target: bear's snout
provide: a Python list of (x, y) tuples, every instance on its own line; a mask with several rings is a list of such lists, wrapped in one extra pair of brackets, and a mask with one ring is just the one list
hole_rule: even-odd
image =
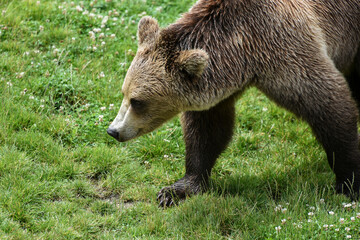
[(107, 133), (111, 136), (115, 138), (116, 140), (120, 141), (119, 137), (119, 133), (114, 129), (109, 127), (107, 130)]

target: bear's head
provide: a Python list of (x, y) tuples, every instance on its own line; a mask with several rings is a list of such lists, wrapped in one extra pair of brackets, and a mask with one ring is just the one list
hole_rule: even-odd
[(150, 17), (144, 17), (139, 21), (138, 32), (138, 51), (127, 73), (122, 87), (123, 99), (119, 112), (107, 131), (108, 133), (119, 141), (126, 141), (140, 136), (153, 130), (179, 113), (184, 111), (197, 109), (193, 99), (197, 99), (193, 90), (194, 86), (194, 82), (199, 80), (207, 64), (208, 56), (206, 52), (200, 49), (180, 50), (169, 35), (169, 31), (161, 30), (156, 20)]

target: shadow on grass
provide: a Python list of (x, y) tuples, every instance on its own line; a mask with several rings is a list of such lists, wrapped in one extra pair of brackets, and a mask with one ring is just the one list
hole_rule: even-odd
[(228, 175), (220, 178), (215, 176), (210, 181), (210, 192), (222, 196), (243, 196), (254, 201), (269, 199), (276, 201), (294, 198), (294, 194), (299, 198), (299, 194), (306, 195), (313, 198), (321, 198), (326, 195), (336, 194), (335, 191), (335, 175), (328, 166), (325, 160), (323, 161), (318, 159), (311, 162), (306, 162), (296, 167), (290, 168), (286, 168), (286, 170), (279, 172), (267, 170), (261, 174), (255, 175), (242, 175), (241, 173)]

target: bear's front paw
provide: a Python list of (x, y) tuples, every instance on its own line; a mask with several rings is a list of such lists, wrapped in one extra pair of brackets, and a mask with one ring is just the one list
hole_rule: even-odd
[(170, 207), (176, 205), (176, 204), (179, 200), (187, 198), (186, 197), (186, 191), (185, 193), (184, 189), (176, 189), (171, 186), (170, 186), (162, 189), (161, 190), (158, 194), (157, 199), (159, 202), (159, 207)]
[(173, 206), (177, 204), (179, 200), (185, 199), (188, 196), (196, 194), (202, 191), (200, 189), (204, 189), (203, 184), (199, 183), (198, 182), (191, 179), (191, 178), (186, 177), (181, 179), (172, 185), (168, 187), (164, 187), (158, 194), (157, 199), (159, 202), (159, 206), (162, 207), (168, 207)]

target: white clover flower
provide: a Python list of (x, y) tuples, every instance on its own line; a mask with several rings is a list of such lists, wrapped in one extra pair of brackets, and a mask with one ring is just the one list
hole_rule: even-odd
[(113, 17), (112, 19), (113, 21), (117, 21), (119, 19), (117, 17)]
[(90, 14), (89, 13), (89, 12), (90, 11), (86, 10), (81, 14), (86, 15)]
[(36, 5), (40, 5), (40, 3), (42, 2), (38, 1), (37, 0)]
[(81, 6), (77, 5), (75, 9), (77, 10), (75, 11), (82, 12), (83, 10), (83, 8)]
[(315, 210), (315, 207), (311, 206), (308, 208), (311, 210)]
[(111, 34), (110, 37), (111, 38), (113, 39), (117, 36), (115, 34)]
[(353, 223), (355, 221), (355, 217), (351, 217), (350, 219)]
[(328, 230), (329, 225), (325, 224), (324, 223), (323, 228), (325, 228), (325, 230)]
[(308, 219), (307, 222), (310, 223), (312, 222), (312, 219)]
[(282, 219), (281, 222), (283, 225), (286, 223), (286, 219)]
[(282, 208), (281, 211), (282, 213), (286, 213), (287, 212), (287, 208)]
[(145, 11), (139, 14), (138, 14), (141, 18), (141, 16), (145, 16), (147, 13)]
[(349, 204), (345, 204), (344, 207), (344, 208), (348, 208), (352, 207), (352, 204), (350, 202)]
[(313, 216), (315, 214), (313, 212), (309, 212), (308, 215), (309, 216)]
[(106, 15), (102, 20), (101, 25), (106, 25), (106, 24), (109, 19), (108, 15), (107, 17)]
[(103, 115), (99, 115), (99, 122), (103, 122), (103, 118), (104, 116)]
[(105, 76), (104, 72), (101, 72), (98, 76), (98, 78), (104, 78)]
[(105, 34), (104, 33), (100, 33), (99, 36), (100, 40), (101, 39), (105, 37)]
[(31, 100), (34, 100), (35, 98), (35, 97), (31, 95), (32, 96), (29, 96), (30, 101)]
[(95, 40), (96, 36), (95, 38), (95, 33), (92, 31), (89, 32), (90, 39)]
[(94, 51), (98, 50), (97, 49), (97, 47), (95, 46), (91, 49)]
[(350, 230), (350, 228), (349, 227), (345, 227), (345, 231), (349, 232)]
[(356, 218), (360, 218), (360, 213), (357, 213), (356, 216)]
[(9, 86), (7, 87), (12, 87), (13, 85), (9, 80), (6, 84)]
[(156, 10), (154, 11), (161, 12), (163, 11), (163, 8), (160, 6), (154, 9)]
[(340, 223), (343, 224), (345, 220), (344, 218), (340, 218)]
[(56, 56), (57, 56), (60, 50), (56, 48), (53, 50), (53, 55)]
[(89, 16), (90, 18), (94, 18), (96, 15), (94, 13), (90, 13)]
[(102, 46), (106, 45), (106, 44), (103, 40), (101, 43)]
[(280, 232), (281, 228), (281, 226), (276, 226), (278, 227), (275, 227), (276, 232)]
[(338, 228), (336, 228), (335, 231), (338, 232), (341, 230)]
[(351, 239), (353, 237), (350, 235), (346, 235), (347, 240), (348, 239)]
[(24, 77), (25, 73), (26, 72), (20, 72), (22, 73), (18, 73), (16, 77), (16, 78), (20, 78), (19, 79)]
[(101, 107), (100, 109), (101, 111), (105, 111), (106, 109), (106, 107)]
[(19, 94), (24, 95), (25, 95), (28, 90), (27, 89), (26, 87), (25, 89), (22, 90), (24, 91), (20, 91), (22, 92)]
[(327, 212), (331, 215), (334, 215), (334, 212), (332, 211)]
[(320, 199), (320, 203), (323, 203), (321, 204), (325, 203), (325, 201), (322, 197), (322, 199)]
[(110, 104), (109, 106), (109, 110), (112, 110), (114, 108), (114, 104)]
[(101, 32), (101, 28), (95, 28), (94, 27), (93, 32), (98, 33), (99, 33)]
[(40, 105), (40, 108), (44, 108), (44, 105)]

